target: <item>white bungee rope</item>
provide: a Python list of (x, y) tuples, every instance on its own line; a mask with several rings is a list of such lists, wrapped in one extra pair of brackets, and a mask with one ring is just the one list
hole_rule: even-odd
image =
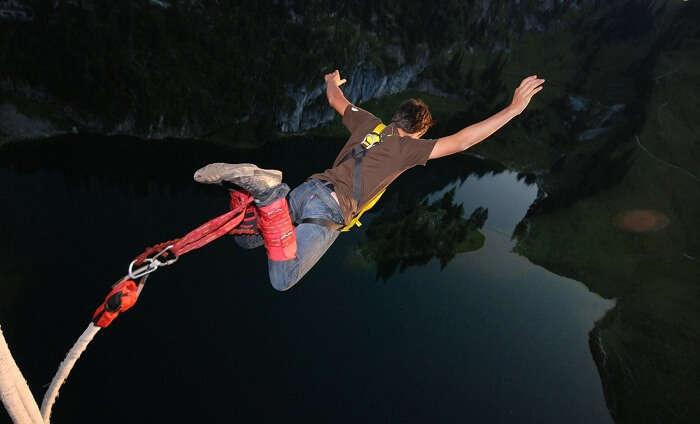
[(12, 356), (0, 327), (0, 397), (9, 415), (16, 424), (40, 424), (44, 422), (36, 402), (22, 374), (16, 364)]
[[(14, 360), (0, 327), (0, 399), (15, 424), (49, 424), (51, 412), (59, 391), (76, 362), (100, 329), (108, 326), (119, 314), (134, 305), (144, 287), (148, 276), (159, 268), (176, 262), (180, 255), (199, 248), (224, 235), (232, 233), (241, 221), (247, 204), (243, 204), (222, 215), (207, 222), (176, 241), (177, 245), (162, 243), (146, 250), (143, 255), (156, 248), (154, 256), (134, 259), (130, 264), (128, 274), (114, 284), (111, 291), (95, 313), (91, 322), (70, 350), (60, 365), (47, 390), (40, 409), (25, 380)], [(171, 248), (173, 258), (166, 259)], [(116, 304), (112, 304), (110, 299), (116, 299)], [(141, 264), (138, 268), (134, 269), (137, 262)]]
[[(91, 322), (68, 352), (65, 358), (60, 364), (44, 396), (40, 409), (25, 380), (14, 360), (0, 328), (0, 399), (15, 424), (50, 424), (51, 411), (61, 388), (76, 362), (98, 332), (102, 327)], [(155, 270), (158, 266), (148, 265), (134, 272), (141, 279), (137, 288), (136, 297), (138, 298), (144, 286), (149, 273)], [(128, 275), (116, 283), (113, 287), (127, 279)], [(130, 276), (133, 270), (130, 267)]]
[(52, 407), (57, 397), (60, 388), (68, 376), (75, 363), (95, 335), (102, 328), (90, 323), (61, 363), (45, 395), (40, 409), (25, 380), (14, 360), (0, 328), (0, 397), (5, 408), (15, 424), (49, 424)]
[(75, 363), (87, 347), (90, 342), (100, 329), (101, 327), (96, 326), (91, 322), (70, 350), (60, 365), (43, 399), (41, 407), (41, 415), (45, 424), (49, 424), (52, 407), (57, 397), (60, 388), (67, 378)]

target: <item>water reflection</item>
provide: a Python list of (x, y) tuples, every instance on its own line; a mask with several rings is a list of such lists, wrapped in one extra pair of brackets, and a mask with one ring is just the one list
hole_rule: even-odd
[[(427, 172), (420, 169), (410, 170), (393, 184), (376, 208), (374, 217), (367, 220), (365, 237), (358, 243), (356, 254), (364, 260), (377, 264), (377, 278), (386, 281), (397, 272), (401, 273), (412, 266), (423, 265), (436, 258), (443, 269), (457, 254), (475, 251), (483, 247), (486, 240), (482, 230), (490, 218), (491, 228), (509, 232), (522, 217), (535, 196), (534, 175), (509, 172), (503, 165), (497, 162), (469, 155), (441, 159), (428, 164)], [(493, 211), (479, 202), (490, 202), (494, 207)]]
[(455, 189), (453, 188), (444, 194), (441, 198), (430, 203), (426, 200), (412, 205), (407, 205), (409, 213), (403, 214), (391, 214), (385, 213), (373, 220), (366, 233), (367, 239), (359, 243), (359, 250), (364, 259), (375, 262), (377, 266), (377, 277), (386, 280), (397, 271), (402, 272), (410, 266), (425, 264), (433, 258), (437, 258), (442, 269), (459, 253), (472, 252), (484, 246), (485, 237), (479, 230), (483, 227), (488, 217), (488, 210), (482, 207), (477, 208), (465, 220), (463, 204), (455, 203)]

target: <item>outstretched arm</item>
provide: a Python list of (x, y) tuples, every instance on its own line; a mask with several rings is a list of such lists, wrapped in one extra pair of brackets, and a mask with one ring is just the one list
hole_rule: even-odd
[(326, 89), (327, 98), (331, 107), (333, 107), (342, 117), (346, 108), (350, 103), (345, 97), (339, 86), (345, 83), (347, 79), (340, 79), (339, 70), (333, 72), (325, 75)]
[(515, 117), (524, 111), (533, 95), (540, 91), (543, 87), (544, 79), (538, 79), (535, 74), (524, 79), (515, 91), (512, 102), (509, 106), (492, 116), (482, 121), (469, 126), (452, 135), (438, 139), (430, 155), (429, 159), (433, 159), (449, 155), (463, 151), (487, 138)]

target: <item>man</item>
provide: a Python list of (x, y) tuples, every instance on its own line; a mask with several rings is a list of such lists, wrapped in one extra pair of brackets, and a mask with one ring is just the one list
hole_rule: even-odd
[(434, 123), (427, 107), (422, 101), (411, 99), (400, 105), (388, 126), (384, 126), (376, 116), (351, 104), (342, 93), (340, 86), (346, 82), (337, 70), (325, 76), (327, 98), (329, 103), (341, 116), (351, 135), (330, 169), (314, 175), (292, 191), (283, 183), (281, 171), (261, 169), (252, 164), (233, 164), (217, 163), (208, 165), (196, 172), (194, 178), (197, 182), (234, 186), (234, 201), (244, 202), (252, 196), (254, 201), (246, 210), (246, 218), (242, 226), (252, 230), (259, 229), (261, 235), (237, 236), (238, 244), (249, 249), (265, 243), (268, 256), (268, 268), (272, 287), (281, 291), (289, 289), (301, 279), (322, 256), (338, 236), (341, 228), (350, 226), (359, 215), (374, 204), (385, 188), (404, 171), (416, 165), (425, 165), (427, 161), (463, 151), (487, 138), (524, 110), (533, 96), (543, 88), (544, 79), (538, 79), (536, 75), (525, 78), (515, 92), (511, 104), (491, 117), (467, 127), (452, 135), (435, 140), (420, 139)]

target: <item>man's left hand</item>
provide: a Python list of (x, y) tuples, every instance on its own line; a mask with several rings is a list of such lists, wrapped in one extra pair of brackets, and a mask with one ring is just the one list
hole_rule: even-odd
[(348, 81), (345, 79), (341, 79), (340, 76), (338, 69), (333, 72), (328, 74), (326, 74), (324, 78), (327, 85), (332, 84), (336, 86), (340, 86)]

